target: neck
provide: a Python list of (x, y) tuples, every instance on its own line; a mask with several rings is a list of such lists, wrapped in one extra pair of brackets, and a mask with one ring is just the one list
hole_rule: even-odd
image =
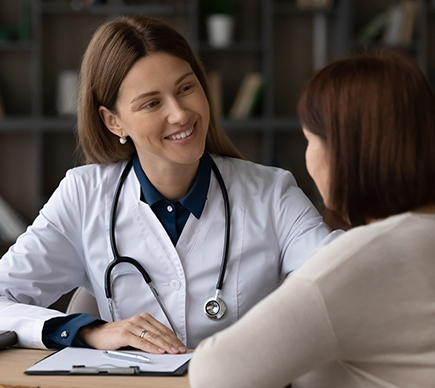
[(199, 160), (194, 163), (186, 165), (176, 165), (176, 164), (168, 166), (146, 166), (141, 162), (142, 167), (149, 180), (153, 185), (163, 196), (169, 200), (174, 201), (180, 200), (186, 196), (192, 186), (199, 164)]

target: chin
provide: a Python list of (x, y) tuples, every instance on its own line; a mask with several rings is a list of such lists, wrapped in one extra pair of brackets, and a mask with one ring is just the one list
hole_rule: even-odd
[(198, 150), (198, 152), (187, 154), (189, 155), (180, 155), (180, 156), (173, 159), (175, 163), (186, 165), (190, 165), (198, 162), (202, 156), (204, 151), (200, 152)]

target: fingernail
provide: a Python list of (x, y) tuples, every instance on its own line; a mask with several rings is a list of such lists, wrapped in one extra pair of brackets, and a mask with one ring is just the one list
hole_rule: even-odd
[(187, 352), (187, 348), (185, 347), (179, 347), (179, 351), (182, 353), (183, 353)]
[(177, 348), (173, 347), (171, 348), (172, 352), (177, 353), (179, 352), (179, 349)]
[(158, 348), (158, 351), (161, 353), (165, 353), (165, 350), (161, 348)]

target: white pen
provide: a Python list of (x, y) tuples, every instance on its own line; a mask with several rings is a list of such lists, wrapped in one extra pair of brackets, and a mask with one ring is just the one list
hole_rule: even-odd
[(140, 355), (126, 353), (118, 351), (104, 350), (103, 353), (107, 354), (109, 357), (127, 360), (133, 361), (137, 361), (147, 363), (152, 362), (150, 361), (152, 360), (147, 357)]

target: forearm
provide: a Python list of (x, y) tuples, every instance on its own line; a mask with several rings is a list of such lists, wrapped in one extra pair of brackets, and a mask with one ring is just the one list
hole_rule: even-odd
[(44, 324), (48, 319), (66, 315), (58, 311), (37, 306), (14, 302), (9, 300), (4, 295), (0, 299), (0, 327), (4, 330), (12, 330), (16, 332), (18, 337), (18, 345), (19, 347), (47, 349), (42, 340), (42, 332)]
[(323, 363), (333, 359), (335, 355), (335, 344), (329, 323), (324, 314), (323, 301), (305, 283), (288, 279), (282, 287), (257, 305), (236, 324), (206, 340), (200, 344), (190, 364), (189, 377), (192, 388), (207, 387), (245, 388), (260, 387), (269, 388), (286, 386), (294, 379)]

